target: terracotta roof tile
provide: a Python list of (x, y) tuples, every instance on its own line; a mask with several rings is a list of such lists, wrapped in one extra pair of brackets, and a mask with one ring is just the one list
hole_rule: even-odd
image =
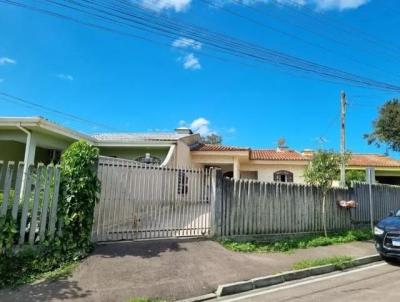
[(348, 164), (349, 166), (374, 167), (400, 167), (400, 160), (398, 160), (385, 156), (377, 154), (352, 154), (350, 160), (349, 158)]
[(284, 150), (280, 151), (274, 150), (263, 149), (261, 150), (251, 150), (250, 157), (251, 160), (290, 160), (301, 161), (310, 159), (311, 158), (305, 156), (298, 152), (291, 150)]
[[(311, 160), (312, 156), (311, 154), (305, 155), (299, 152), (292, 150), (286, 150), (278, 151), (275, 149), (257, 149), (253, 150), (249, 148), (220, 145), (210, 144), (201, 144), (192, 148), (192, 151), (222, 151), (220, 152), (229, 151), (249, 151), (249, 160), (277, 160), (303, 161), (307, 161)], [(389, 157), (377, 154), (352, 154), (347, 165), (358, 167), (396, 167), (400, 168), (400, 161)]]
[(229, 146), (214, 144), (201, 144), (192, 148), (192, 151), (248, 151), (249, 149), (250, 148), (241, 147), (237, 147)]

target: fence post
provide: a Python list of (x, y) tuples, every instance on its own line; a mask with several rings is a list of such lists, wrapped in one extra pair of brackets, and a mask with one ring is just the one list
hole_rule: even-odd
[(369, 199), (370, 217), (370, 223), (371, 231), (373, 234), (374, 230), (374, 205), (372, 189), (372, 185), (374, 181), (375, 176), (375, 172), (374, 168), (367, 168), (366, 171), (369, 188)]
[(210, 228), (212, 237), (217, 237), (221, 236), (222, 232), (222, 181), (223, 179), (222, 170), (218, 168), (214, 168), (211, 175), (212, 179), (211, 180), (211, 224)]

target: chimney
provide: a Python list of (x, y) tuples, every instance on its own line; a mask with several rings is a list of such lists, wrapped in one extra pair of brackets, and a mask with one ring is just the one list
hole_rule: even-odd
[(178, 127), (180, 128), (176, 128), (175, 131), (178, 134), (185, 134), (189, 135), (193, 134), (192, 130), (190, 128), (182, 127)]
[(302, 155), (308, 157), (312, 157), (314, 154), (314, 150), (310, 149), (305, 149), (302, 151)]
[(288, 146), (280, 145), (282, 146), (278, 146), (276, 149), (277, 152), (285, 152), (289, 150), (289, 147)]

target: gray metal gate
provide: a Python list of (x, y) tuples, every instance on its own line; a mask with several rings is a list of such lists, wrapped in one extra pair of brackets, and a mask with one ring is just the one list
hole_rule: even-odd
[(92, 233), (93, 241), (131, 240), (139, 239), (204, 236), (208, 235), (210, 231), (211, 187), (211, 171), (206, 169), (171, 168), (147, 165), (133, 161), (106, 157), (99, 157), (98, 173), (101, 184), (101, 190), (100, 199), (95, 208), (95, 221)]

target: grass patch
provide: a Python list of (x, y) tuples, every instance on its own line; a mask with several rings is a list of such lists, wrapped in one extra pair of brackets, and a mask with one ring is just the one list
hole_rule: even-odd
[(70, 276), (75, 268), (79, 265), (78, 259), (72, 259), (69, 257), (65, 257), (57, 256), (56, 252), (52, 251), (45, 247), (39, 247), (36, 249), (26, 248), (15, 254), (6, 254), (0, 255), (0, 289), (8, 287), (12, 288), (39, 280), (43, 279), (48, 281), (52, 281)]
[(39, 277), (44, 279), (47, 281), (54, 281), (58, 280), (62, 278), (66, 278), (72, 276), (73, 271), (79, 266), (79, 262), (70, 262), (72, 263), (67, 263), (56, 269), (52, 271), (47, 272), (40, 276)]
[(370, 230), (351, 230), (346, 232), (331, 234), (326, 237), (322, 235), (312, 235), (281, 240), (272, 243), (260, 242), (243, 242), (227, 239), (220, 240), (220, 243), (226, 248), (233, 251), (242, 252), (286, 252), (298, 249), (302, 249), (321, 246), (325, 246), (346, 243), (356, 241), (365, 241), (373, 238)]
[(330, 257), (313, 259), (309, 259), (303, 260), (298, 262), (293, 265), (293, 269), (296, 270), (304, 269), (314, 267), (325, 265), (334, 265), (338, 269), (344, 269), (346, 263), (354, 259), (353, 257), (349, 256), (336, 256), (334, 257)]
[(165, 300), (163, 300), (156, 298), (157, 299), (151, 298), (135, 298), (131, 299), (125, 302), (165, 302)]

